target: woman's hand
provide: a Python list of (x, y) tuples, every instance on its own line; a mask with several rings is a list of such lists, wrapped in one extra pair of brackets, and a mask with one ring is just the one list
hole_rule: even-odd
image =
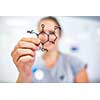
[(11, 54), (12, 58), (13, 58), (13, 62), (14, 62), (19, 72), (19, 76), (17, 82), (31, 82), (32, 75), (32, 71), (31, 70), (32, 66), (34, 63), (35, 58), (36, 50), (38, 50), (40, 42), (40, 40), (35, 38), (22, 38), (17, 44)]

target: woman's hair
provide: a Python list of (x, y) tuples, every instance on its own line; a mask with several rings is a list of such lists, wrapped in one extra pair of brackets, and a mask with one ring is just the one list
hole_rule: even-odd
[(61, 37), (62, 30), (61, 26), (57, 19), (55, 17), (51, 16), (48, 16), (43, 18), (38, 22), (41, 22), (43, 20), (50, 20), (54, 21), (57, 25), (60, 31), (60, 34), (59, 34)]

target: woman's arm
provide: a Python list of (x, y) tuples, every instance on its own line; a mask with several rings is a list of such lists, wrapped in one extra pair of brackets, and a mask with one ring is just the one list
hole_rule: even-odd
[(19, 75), (17, 79), (16, 83), (31, 83), (32, 81), (32, 75), (31, 74), (26, 76), (21, 74), (20, 72)]
[(89, 81), (88, 76), (86, 70), (87, 65), (85, 65), (85, 66), (76, 76), (74, 80), (75, 83), (88, 83)]

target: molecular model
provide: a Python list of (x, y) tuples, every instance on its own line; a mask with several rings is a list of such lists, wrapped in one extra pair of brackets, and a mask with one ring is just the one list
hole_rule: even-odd
[(54, 31), (50, 31), (49, 33), (45, 32), (44, 27), (45, 29), (45, 25), (43, 24), (41, 25), (42, 31), (38, 33), (35, 33), (32, 29), (31, 31), (27, 31), (27, 33), (34, 34), (38, 37), (37, 38), (41, 39), (40, 40), (41, 48), (39, 48), (43, 51), (48, 51), (48, 49), (44, 48), (44, 44), (48, 42), (50, 42), (54, 44), (55, 44), (55, 42), (57, 38), (56, 33), (55, 35), (55, 30), (60, 28), (58, 27), (60, 26), (55, 26), (54, 29)]

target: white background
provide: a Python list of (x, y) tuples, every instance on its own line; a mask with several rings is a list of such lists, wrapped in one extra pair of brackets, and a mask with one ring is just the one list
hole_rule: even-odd
[[(0, 99), (3, 100), (16, 100), (21, 99), (25, 100), (27, 99), (32, 100), (30, 99), (43, 100), (52, 99), (65, 100), (65, 99), (72, 100), (76, 100), (74, 99), (81, 100), (79, 99), (86, 100), (100, 100), (100, 95), (99, 97), (100, 91), (100, 86), (99, 82), (98, 84), (64, 84), (42, 84), (11, 84), (13, 83), (3, 84), (1, 82), (0, 87)], [(67, 16), (75, 16), (80, 15), (78, 16), (87, 15), (100, 15), (100, 10), (99, 12), (100, 6), (99, 0), (72, 0), (68, 1), (66, 0), (62, 0), (58, 2), (58, 0), (49, 0), (51, 1), (45, 0), (26, 0), (28, 1), (22, 0), (2, 0), (2, 1), (0, 0), (0, 14), (1, 16), (6, 15), (6, 16), (11, 15), (29, 15), (27, 16), (33, 15), (31, 16), (38, 15), (57, 15), (62, 16), (60, 15)]]
[[(52, 100), (50, 99), (57, 100), (67, 100), (65, 99), (74, 100), (88, 100), (86, 99), (91, 100), (99, 100), (100, 96), (99, 93), (100, 95), (100, 85), (98, 84), (74, 84), (72, 83), (68, 84), (64, 83), (58, 84), (35, 84), (37, 83), (33, 84), (13, 84), (9, 83), (11, 84), (1, 84), (1, 87), (0, 87), (2, 91), (0, 94), (1, 94), (0, 97), (2, 97), (2, 100), (20, 100), (18, 99), (25, 100), (35, 100), (33, 99), (40, 100)], [(5, 91), (4, 89), (5, 86)], [(94, 91), (96, 92), (93, 92)]]

